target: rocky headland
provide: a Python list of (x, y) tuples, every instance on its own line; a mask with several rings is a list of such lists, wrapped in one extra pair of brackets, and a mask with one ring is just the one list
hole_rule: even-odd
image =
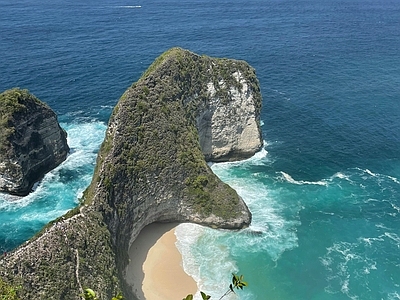
[(67, 142), (67, 134), (59, 125), (56, 114), (51, 108), (31, 94), (27, 90), (13, 89), (4, 92), (0, 94), (0, 191), (22, 196), (27, 195), (31, 190), (33, 185), (43, 177), (48, 172), (56, 167), (66, 159), (69, 149)]
[(79, 295), (85, 287), (90, 287), (98, 293), (100, 299), (109, 299), (119, 291), (123, 292), (127, 299), (135, 299), (134, 293), (126, 281), (125, 269), (129, 262), (128, 249), (143, 227), (154, 222), (192, 222), (216, 228), (238, 229), (249, 226), (251, 219), (251, 214), (246, 205), (233, 189), (219, 180), (210, 169), (207, 162), (236, 160), (248, 158), (262, 147), (260, 124), (261, 94), (254, 70), (244, 61), (201, 56), (179, 48), (173, 48), (161, 55), (138, 80), (122, 96), (111, 116), (105, 138), (98, 155), (96, 167), (91, 184), (84, 193), (80, 206), (50, 224), (35, 237), (0, 260), (0, 276), (9, 284), (22, 286), (21, 299), (80, 299)]

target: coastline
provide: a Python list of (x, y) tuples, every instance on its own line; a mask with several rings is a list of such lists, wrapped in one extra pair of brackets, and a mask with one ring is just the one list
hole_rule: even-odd
[(189, 294), (195, 294), (198, 290), (196, 282), (188, 274), (184, 272), (182, 265), (182, 257), (175, 244), (176, 243), (175, 228), (178, 224), (174, 223), (169, 224), (161, 223), (154, 223), (145, 227), (141, 232), (130, 248), (129, 253), (130, 262), (126, 269), (126, 280), (132, 287), (139, 300), (170, 300), (183, 299)]

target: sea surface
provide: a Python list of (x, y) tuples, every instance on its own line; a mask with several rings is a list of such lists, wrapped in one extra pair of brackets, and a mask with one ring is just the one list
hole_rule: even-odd
[(9, 251), (28, 240), (46, 224), (76, 206), (83, 191), (90, 182), (98, 149), (102, 141), (112, 109), (124, 91), (135, 82), (157, 56), (171, 47), (179, 46), (200, 54), (247, 60), (256, 70), (263, 94), (262, 125), (264, 148), (253, 157), (243, 162), (213, 164), (212, 169), (219, 177), (237, 190), (254, 214), (251, 227), (240, 232), (219, 231), (188, 224), (177, 228), (178, 248), (184, 254), (184, 269), (197, 280), (200, 289), (218, 299), (229, 285), (232, 271), (242, 275), (250, 285), (229, 299), (292, 300), (371, 299), (400, 300), (400, 2), (395, 0), (236, 0), (229, 1), (191, 0), (51, 0), (0, 0), (0, 91), (16, 87), (26, 88), (56, 111), (62, 126), (67, 132), (71, 153), (65, 162), (46, 176), (28, 197), (0, 196), (0, 251)]

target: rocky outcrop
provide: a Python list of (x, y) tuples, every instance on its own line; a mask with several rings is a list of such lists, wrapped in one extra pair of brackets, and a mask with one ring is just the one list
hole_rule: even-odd
[[(201, 147), (207, 161), (233, 161), (248, 158), (258, 151), (262, 145), (259, 116), (260, 112), (261, 96), (257, 86), (257, 78), (249, 76), (249, 69), (242, 63), (236, 61), (228, 78), (219, 77), (218, 81), (214, 80), (210, 80), (207, 85), (208, 102), (204, 110), (200, 111), (196, 119)], [(225, 102), (230, 105), (220, 105)], [(226, 61), (221, 64), (230, 64)], [(213, 68), (219, 68), (214, 65)]]
[(0, 111), (1, 115), (0, 124), (0, 191), (18, 195), (25, 195), (29, 193), (34, 183), (38, 181), (48, 172), (53, 169), (66, 159), (69, 149), (66, 138), (66, 132), (59, 126), (56, 115), (47, 105), (36, 98), (26, 90), (14, 89), (3, 92), (0, 96)]
[(110, 119), (105, 139), (99, 152), (92, 183), (84, 193), (81, 206), (47, 227), (43, 233), (0, 261), (0, 273), (10, 282), (22, 285), (25, 290), (24, 299), (79, 299), (79, 291), (84, 287), (92, 287), (105, 299), (121, 288), (127, 299), (135, 299), (134, 293), (125, 280), (125, 269), (128, 264), (128, 253), (130, 246), (143, 227), (153, 222), (193, 222), (217, 228), (238, 229), (248, 226), (251, 221), (251, 214), (246, 205), (234, 190), (222, 182), (213, 173), (205, 160), (228, 160), (247, 157), (257, 151), (261, 145), (259, 122), (261, 99), (258, 83), (253, 69), (246, 62), (201, 56), (179, 48), (173, 48), (158, 58), (137, 82), (126, 91), (116, 106)]

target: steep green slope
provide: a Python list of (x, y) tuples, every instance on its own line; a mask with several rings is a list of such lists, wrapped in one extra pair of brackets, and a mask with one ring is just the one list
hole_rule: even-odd
[[(22, 299), (79, 299), (80, 288), (90, 287), (103, 297), (109, 298), (119, 290), (123, 290), (128, 299), (134, 299), (134, 292), (125, 281), (125, 269), (128, 263), (128, 249), (142, 228), (153, 222), (193, 222), (213, 227), (239, 229), (248, 226), (251, 220), (251, 214), (245, 204), (233, 189), (219, 180), (206, 163), (203, 145), (213, 144), (209, 148), (218, 153), (218, 144), (223, 144), (224, 136), (232, 136), (256, 137), (256, 141), (246, 149), (237, 149), (242, 137), (230, 144), (231, 149), (225, 152), (227, 161), (237, 157), (247, 157), (259, 149), (261, 142), (259, 119), (261, 96), (254, 70), (245, 62), (197, 55), (189, 51), (174, 47), (162, 55), (154, 62), (138, 81), (123, 94), (110, 119), (105, 139), (100, 149), (92, 182), (84, 194), (81, 206), (47, 227), (41, 234), (0, 261), (0, 273), (7, 282), (22, 285), (25, 292)], [(244, 129), (223, 131), (224, 124), (220, 118), (242, 123)], [(227, 114), (217, 111), (222, 107), (231, 113)], [(246, 127), (251, 119), (255, 126)], [(216, 114), (219, 125), (212, 121)], [(210, 151), (208, 157), (212, 160), (214, 154)], [(217, 161), (224, 159), (219, 153)], [(200, 137), (199, 132), (207, 132)]]

